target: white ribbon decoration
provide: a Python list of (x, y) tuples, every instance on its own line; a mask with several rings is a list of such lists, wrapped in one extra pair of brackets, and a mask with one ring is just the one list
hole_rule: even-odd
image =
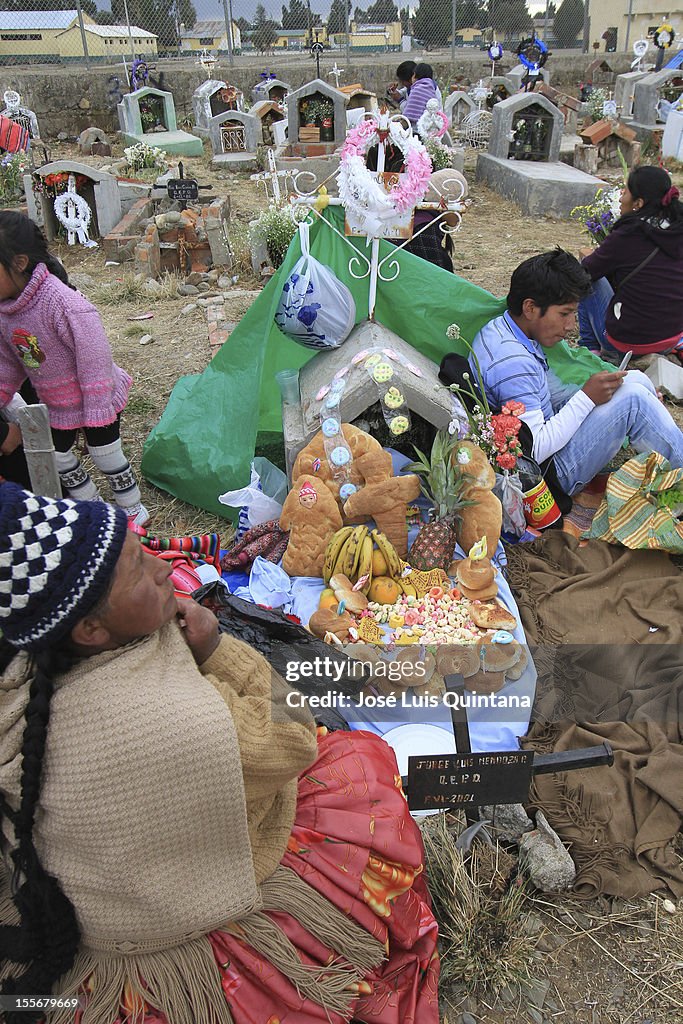
[(86, 200), (76, 192), (75, 179), (74, 174), (69, 174), (66, 192), (56, 197), (54, 201), (54, 212), (58, 220), (67, 230), (67, 241), (70, 246), (76, 244), (76, 236), (78, 236), (78, 241), (86, 247), (92, 247), (97, 244), (89, 240), (88, 229), (92, 215), (91, 210)]

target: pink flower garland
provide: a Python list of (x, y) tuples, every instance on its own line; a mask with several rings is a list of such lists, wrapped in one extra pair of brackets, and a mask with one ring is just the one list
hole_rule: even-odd
[[(400, 183), (390, 192), (396, 211), (403, 214), (423, 200), (428, 189), (432, 170), (432, 164), (425, 147), (412, 136), (404, 145), (400, 139), (391, 138), (401, 149), (405, 158), (405, 171), (401, 176)], [(364, 159), (371, 146), (379, 139), (377, 122), (368, 118), (349, 130), (340, 155), (341, 173), (346, 175), (349, 158), (356, 156)], [(444, 114), (445, 126), (441, 135), (446, 129), (448, 122)]]

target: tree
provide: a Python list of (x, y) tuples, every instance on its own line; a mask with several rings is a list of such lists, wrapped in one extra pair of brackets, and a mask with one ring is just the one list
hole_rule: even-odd
[(357, 6), (354, 12), (354, 20), (356, 24), (367, 24), (368, 22), (367, 12), (363, 10)]
[(258, 4), (255, 15), (251, 37), (253, 43), (256, 49), (260, 52), (264, 52), (272, 47), (278, 36), (278, 30), (276, 24), (268, 18), (263, 4)]
[(399, 18), (397, 7), (391, 0), (377, 0), (367, 8), (367, 15), (368, 23), (373, 24), (387, 24), (397, 22)]
[(346, 10), (344, 0), (332, 0), (332, 2), (327, 23), (328, 35), (342, 33), (346, 33), (347, 26), (346, 19), (346, 11), (351, 15), (351, 0), (347, 0)]
[(522, 38), (532, 30), (533, 22), (526, 5), (525, 0), (490, 0), (489, 7), (489, 19), (495, 34), (502, 35), (506, 40)]
[[(157, 35), (160, 48), (170, 49), (178, 46), (179, 38), (179, 27), (181, 23), (188, 29), (192, 28), (196, 20), (196, 11), (191, 0), (128, 0), (128, 12), (130, 24), (144, 29)], [(126, 24), (124, 0), (111, 0), (111, 10), (117, 24)]]
[(310, 5), (302, 0), (291, 0), (289, 7), (282, 5), (282, 29), (293, 30), (307, 29), (309, 25), (314, 26), (320, 26), (322, 23), (321, 16), (317, 13), (311, 11)]
[(584, 20), (584, 5), (583, 0), (563, 0), (554, 18), (553, 27), (553, 33), (559, 47), (570, 48), (576, 45), (577, 37), (583, 26)]
[(420, 0), (419, 6), (413, 18), (413, 32), (417, 38), (423, 40), (427, 47), (439, 47), (448, 45), (451, 33), (451, 6), (440, 0)]
[(458, 3), (456, 11), (456, 29), (469, 28), (483, 28), (487, 26), (488, 20), (488, 16), (485, 5), (481, 0), (464, 0), (464, 2)]
[(111, 25), (116, 23), (113, 13), (109, 10), (98, 10), (94, 17), (95, 23), (102, 25)]
[(243, 17), (241, 16), (235, 19), (235, 23), (239, 29), (242, 37), (251, 32), (252, 28), (252, 24)]
[(400, 10), (400, 16), (402, 31), (403, 35), (411, 35), (412, 31), (412, 18), (409, 7), (405, 7)]

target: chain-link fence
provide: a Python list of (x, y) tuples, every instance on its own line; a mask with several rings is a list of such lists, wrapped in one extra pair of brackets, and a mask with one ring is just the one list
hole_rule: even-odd
[(667, 22), (673, 27), (672, 55), (683, 39), (683, 12), (661, 7), (663, 0), (471, 0), (418, 0), (403, 8), (389, 0), (375, 0), (366, 7), (354, 6), (354, 0), (268, 0), (255, 6), (248, 0), (110, 0), (108, 8), (99, 0), (4, 0), (0, 5), (0, 63), (7, 65), (80, 63), (114, 65), (140, 60), (199, 60), (202, 56), (228, 58), (228, 63), (310, 52), (312, 48), (347, 56), (397, 54), (397, 64), (417, 54), (454, 55), (459, 48), (485, 50), (496, 41), (510, 54), (535, 35), (550, 48), (601, 52), (626, 51), (639, 39), (650, 38)]

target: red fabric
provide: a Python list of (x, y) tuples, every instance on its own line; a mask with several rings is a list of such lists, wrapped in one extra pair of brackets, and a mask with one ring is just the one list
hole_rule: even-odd
[(30, 143), (30, 135), (28, 131), (19, 124), (10, 118), (0, 115), (0, 147), (10, 153), (15, 153), (28, 150)]
[(621, 352), (627, 352), (633, 350), (635, 355), (655, 353), (666, 353), (677, 349), (683, 340), (683, 337), (680, 332), (674, 336), (655, 343), (634, 345), (618, 341), (606, 333), (607, 339), (614, 348)]
[[(295, 823), (282, 862), (387, 948), (387, 960), (356, 985), (352, 1018), (371, 1024), (439, 1024), (437, 930), (423, 873), (424, 852), (420, 832), (408, 812), (393, 751), (381, 738), (366, 732), (336, 732), (328, 735), (320, 729), (318, 760), (299, 778), (299, 795)], [(235, 1024), (345, 1024), (345, 1019), (300, 996), (287, 978), (239, 938), (239, 924), (229, 931), (215, 931), (210, 936), (225, 993)], [(271, 914), (295, 946), (305, 964), (326, 965), (333, 954), (286, 913)], [(142, 1024), (169, 1024), (164, 1016), (148, 1006)], [(114, 1024), (123, 1024), (131, 1008), (122, 992), (121, 1012)]]

